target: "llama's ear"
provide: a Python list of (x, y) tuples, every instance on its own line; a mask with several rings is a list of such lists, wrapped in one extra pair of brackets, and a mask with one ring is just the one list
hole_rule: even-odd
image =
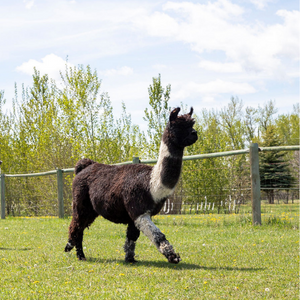
[(178, 108), (173, 109), (170, 114), (169, 120), (170, 122), (175, 120), (177, 117), (180, 110), (180, 107), (176, 107)]
[(191, 106), (190, 111), (190, 112), (188, 113), (191, 117), (193, 113), (193, 106), (192, 108)]

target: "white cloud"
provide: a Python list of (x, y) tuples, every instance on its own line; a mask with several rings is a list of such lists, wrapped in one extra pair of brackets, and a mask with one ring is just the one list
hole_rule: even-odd
[(167, 65), (163, 64), (156, 64), (152, 66), (153, 68), (154, 69), (159, 71), (167, 68)]
[(105, 76), (113, 76), (118, 75), (127, 76), (133, 74), (133, 69), (127, 66), (124, 66), (118, 69), (111, 69), (104, 71), (100, 71), (99, 74), (103, 74)]
[(213, 103), (215, 100), (213, 96), (205, 96), (202, 98), (203, 102), (209, 103)]
[(24, 63), (16, 68), (16, 70), (22, 72), (26, 74), (31, 75), (33, 74), (33, 69), (36, 68), (42, 75), (46, 74), (51, 78), (57, 81), (61, 80), (59, 71), (64, 71), (67, 63), (68, 66), (74, 66), (71, 64), (66, 62), (65, 60), (58, 56), (54, 54), (50, 54), (48, 55), (47, 55), (39, 61), (32, 59)]
[(28, 10), (29, 9), (34, 5), (34, 0), (23, 0), (24, 4), (25, 2), (25, 6)]
[[(60, 80), (58, 69), (64, 71), (65, 67), (64, 57), (68, 56), (77, 64), (89, 64), (98, 70), (99, 77), (103, 79), (101, 87), (106, 89), (115, 107), (119, 107), (122, 100), (126, 101), (128, 111), (133, 112), (138, 104), (141, 111), (147, 104), (148, 98), (147, 89), (151, 83), (151, 78), (161, 72), (164, 85), (172, 84), (171, 104), (178, 105), (181, 101), (208, 106), (219, 105), (220, 101), (227, 102), (231, 95), (237, 95), (252, 101), (260, 101), (273, 98), (281, 93), (283, 100), (287, 92), (298, 95), (299, 61), (299, 12), (296, 4), (274, 1), (271, 9), (265, 9), (269, 4), (270, 0), (237, 1), (233, 0), (177, 1), (101, 1), (89, 0), (83, 1), (65, 0), (41, 1), (27, 0), (18, 5), (8, 0), (1, 8), (3, 17), (0, 21), (0, 39), (6, 41), (0, 48), (0, 60), (2, 71), (1, 83), (7, 94), (11, 82), (25, 82), (30, 80), (34, 66), (43, 74), (47, 74), (56, 80)], [(10, 66), (17, 66), (18, 74), (11, 72)], [(254, 6), (265, 10), (257, 12)], [(294, 7), (295, 11), (289, 11), (287, 7)]]
[(215, 97), (219, 95), (225, 94), (234, 95), (251, 94), (256, 92), (256, 90), (253, 86), (248, 83), (244, 82), (238, 83), (240, 82), (227, 81), (220, 79), (215, 80), (204, 83), (199, 83), (192, 81), (180, 86), (176, 86), (174, 89), (174, 93), (172, 97), (175, 100), (181, 99), (202, 97), (203, 101), (208, 102), (213, 102)]
[(198, 83), (192, 82), (189, 84), (189, 88), (193, 91), (195, 91), (201, 94), (210, 94), (208, 95), (219, 94), (227, 93), (234, 94), (244, 94), (253, 93), (256, 91), (254, 87), (247, 83), (239, 83), (221, 80), (222, 79), (219, 79), (205, 83)]
[(166, 14), (161, 12), (156, 12), (149, 16), (145, 15), (143, 15), (139, 16), (134, 19), (133, 22), (137, 28), (141, 29), (142, 28), (147, 31), (149, 35), (155, 36), (166, 37), (172, 36), (176, 34), (178, 34), (179, 25), (178, 24), (173, 18)]
[(250, 0), (251, 3), (254, 4), (257, 9), (262, 10), (266, 7), (268, 3), (273, 2), (273, 0)]
[(199, 64), (198, 66), (206, 70), (222, 73), (238, 73), (243, 71), (243, 70), (240, 64), (236, 63), (222, 63), (211, 61), (206, 60), (202, 60)]
[[(191, 2), (176, 2), (168, 1), (164, 6), (164, 10), (170, 10), (179, 11), (183, 12), (182, 16), (188, 17), (194, 10), (195, 14), (192, 16), (200, 16), (205, 18), (204, 21), (206, 22), (212, 15), (216, 19), (226, 19), (230, 20), (231, 18), (238, 17), (243, 14), (244, 10), (243, 8), (227, 0), (218, 0), (214, 2), (209, 2), (206, 4), (195, 4)], [(191, 20), (192, 22), (198, 21), (201, 23), (202, 19), (195, 18), (197, 19)]]
[[(227, 60), (231, 61), (234, 65), (229, 65), (225, 64), (221, 66), (204, 64), (208, 68), (219, 68), (221, 72), (231, 66), (238, 69), (241, 67), (246, 72), (262, 73), (271, 78), (278, 78), (286, 76), (288, 72), (287, 67), (284, 62), (282, 56), (290, 60), (299, 60), (299, 27), (300, 11), (295, 11), (279, 10), (276, 14), (282, 18), (282, 22), (270, 25), (266, 25), (252, 21), (252, 25), (243, 19), (244, 13), (243, 8), (227, 0), (219, 0), (214, 2), (209, 2), (206, 4), (197, 4), (189, 2), (168, 2), (164, 7), (164, 13), (155, 13), (147, 18), (140, 18), (145, 22), (142, 28), (146, 28), (148, 34), (152, 36), (165, 37), (189, 44), (192, 50), (200, 53), (218, 51), (225, 53)], [(166, 26), (161, 26), (165, 22)]]

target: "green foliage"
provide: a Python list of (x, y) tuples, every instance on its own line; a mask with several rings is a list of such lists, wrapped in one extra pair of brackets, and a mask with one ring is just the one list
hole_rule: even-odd
[(101, 82), (98, 78), (96, 71), (92, 72), (90, 67), (79, 66), (78, 68), (74, 67), (66, 68), (65, 74), (60, 73), (64, 84), (64, 88), (59, 93), (58, 103), (61, 110), (61, 117), (62, 125), (71, 143), (71, 149), (74, 151), (71, 155), (72, 158), (77, 160), (80, 154), (86, 155), (92, 159), (96, 160), (97, 155), (95, 131), (99, 125), (99, 112), (101, 107), (98, 96)]
[(4, 161), (8, 161), (8, 165), (2, 165), (1, 164), (0, 169), (2, 168), (3, 173), (8, 172), (9, 172), (11, 165), (10, 163), (12, 151), (11, 153), (11, 123), (9, 118), (3, 111), (3, 105), (4, 107), (6, 101), (4, 97), (4, 91), (0, 91), (0, 146), (0, 160)]
[[(200, 203), (206, 198), (208, 202), (216, 202), (220, 204), (228, 195), (228, 189), (226, 192), (226, 187), (228, 187), (228, 168), (224, 168), (228, 161), (228, 158), (218, 158), (216, 159), (208, 159), (188, 161), (184, 162), (182, 176), (183, 188), (187, 197), (185, 199), (185, 203)], [(195, 115), (195, 125), (194, 127), (198, 133), (199, 141), (187, 148), (186, 153), (188, 155), (215, 152), (220, 152), (224, 149), (226, 149), (226, 136), (222, 134), (222, 130), (215, 114), (204, 110), (200, 118)]]
[[(92, 72), (90, 67), (79, 66), (71, 68), (66, 67), (65, 74), (61, 73), (62, 84), (58, 86), (45, 75), (41, 76), (40, 72), (34, 69), (32, 88), (22, 86), (22, 97), (18, 99), (17, 87), (11, 116), (2, 113), (3, 93), (0, 94), (1, 145), (0, 154), (3, 161), (3, 171), (7, 173), (25, 173), (46, 171), (61, 168), (73, 167), (79, 158), (86, 157), (104, 163), (113, 163), (131, 160), (133, 155), (138, 155), (140, 143), (145, 143), (145, 136), (140, 131), (138, 126), (132, 124), (131, 117), (126, 111), (125, 103), (123, 106), (123, 113), (119, 120), (114, 120), (113, 111), (108, 94), (98, 94), (101, 84), (96, 71)], [(20, 180), (7, 180), (6, 206), (7, 214), (18, 214), (39, 215), (39, 208), (43, 208), (48, 200), (56, 198), (56, 184), (48, 176), (33, 180), (26, 179)], [(69, 207), (71, 200), (71, 177), (66, 176), (64, 181), (65, 189), (65, 206)], [(55, 213), (52, 208), (48, 214)]]
[[(144, 112), (148, 129), (146, 133), (142, 132), (138, 126), (132, 123), (131, 116), (126, 110), (126, 106), (122, 102), (122, 114), (116, 120), (109, 95), (101, 92), (101, 81), (91, 67), (81, 65), (77, 67), (67, 67), (61, 75), (62, 82), (58, 84), (34, 68), (32, 79), (32, 85), (26, 88), (22, 85), (19, 97), (17, 85), (11, 113), (4, 112), (4, 92), (0, 90), (0, 158), (3, 162), (2, 173), (22, 173), (39, 172), (62, 168), (74, 167), (77, 161), (83, 157), (87, 157), (102, 163), (115, 163), (129, 161), (135, 156), (145, 159), (158, 157), (161, 137), (169, 118), (171, 89), (170, 84), (163, 88), (160, 74), (153, 78), (148, 90), (149, 98), (149, 105)], [(275, 116), (277, 111), (274, 100), (256, 108), (250, 107), (244, 108), (242, 100), (232, 97), (227, 105), (219, 110), (204, 110), (194, 112), (195, 128), (198, 132), (199, 140), (184, 151), (186, 155), (237, 150), (249, 147), (250, 143), (258, 142), (260, 146), (267, 144), (266, 135), (271, 125), (277, 138), (272, 145), (299, 145), (299, 105), (295, 105), (292, 113)], [(185, 196), (183, 200), (186, 204), (203, 202), (206, 196), (208, 202), (224, 203), (230, 196), (238, 200), (249, 199), (249, 163), (245, 155), (218, 158), (184, 162), (183, 166), (182, 181), (178, 187)], [(7, 213), (37, 215), (41, 214), (38, 207), (46, 208), (49, 201), (56, 198), (56, 189), (55, 178), (51, 176), (37, 179), (8, 179), (6, 193)], [(299, 152), (286, 153), (285, 161), (289, 161), (289, 168), (292, 178), (299, 178)], [(72, 175), (64, 177), (64, 198), (67, 211), (71, 211), (71, 189)], [(181, 103), (182, 113), (190, 108)], [(56, 207), (50, 212), (47, 207), (48, 214), (55, 214)], [(290, 186), (286, 176), (285, 186)]]
[(299, 129), (299, 125), (300, 121), (299, 118), (300, 112), (300, 108), (299, 104), (295, 105), (294, 105), (292, 113), (285, 114), (279, 115), (275, 122), (279, 136), (284, 146), (285, 145), (298, 145), (300, 144), (299, 135), (300, 134)]
[(225, 107), (221, 110), (219, 114), (220, 118), (220, 122), (223, 130), (226, 132), (229, 138), (229, 145), (234, 149), (243, 149), (245, 146), (244, 136), (245, 132), (245, 128), (242, 120), (243, 116), (242, 110), (243, 106), (242, 101), (237, 98), (232, 97), (230, 102), (227, 107)]
[(259, 106), (258, 109), (257, 113), (258, 111), (257, 121), (259, 124), (259, 129), (262, 133), (263, 132), (266, 130), (267, 130), (268, 126), (272, 124), (273, 120), (273, 115), (277, 113), (278, 109), (275, 106), (275, 101), (270, 100), (262, 107)]
[(148, 123), (148, 132), (147, 130), (149, 141), (149, 156), (153, 158), (153, 157), (157, 157), (159, 150), (161, 138), (168, 120), (170, 109), (168, 102), (169, 102), (171, 90), (171, 85), (167, 85), (164, 89), (161, 84), (161, 75), (157, 76), (152, 78), (152, 85), (150, 85), (148, 89), (149, 99), (149, 104), (151, 109), (146, 108), (144, 120)]
[[(184, 189), (186, 194), (185, 203), (197, 203), (204, 202), (206, 198), (208, 203), (214, 202), (220, 210), (221, 202), (223, 206), (230, 198), (242, 201), (249, 196), (247, 191), (244, 187), (249, 185), (249, 167), (245, 155), (233, 156), (199, 160), (184, 162), (182, 177)], [(199, 139), (195, 144), (187, 148), (186, 153), (188, 155), (217, 152), (222, 152), (228, 150), (237, 150), (243, 148), (245, 143), (244, 138), (245, 129), (243, 125), (242, 114), (242, 101), (233, 98), (227, 107), (222, 108), (220, 112), (203, 110), (200, 116), (195, 115), (195, 129), (197, 130)]]

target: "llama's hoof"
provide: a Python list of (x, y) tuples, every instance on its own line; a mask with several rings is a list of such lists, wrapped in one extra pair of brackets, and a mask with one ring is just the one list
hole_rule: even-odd
[(86, 261), (85, 255), (84, 254), (82, 250), (80, 249), (76, 249), (77, 251), (77, 256), (78, 260), (85, 261)]
[(168, 261), (169, 263), (178, 264), (181, 260), (180, 255), (178, 254), (174, 254), (176, 253), (173, 254), (168, 257)]
[(70, 242), (68, 242), (64, 250), (65, 252), (69, 252), (75, 247), (71, 245)]
[(137, 263), (138, 261), (133, 258), (126, 258), (125, 261), (127, 263)]

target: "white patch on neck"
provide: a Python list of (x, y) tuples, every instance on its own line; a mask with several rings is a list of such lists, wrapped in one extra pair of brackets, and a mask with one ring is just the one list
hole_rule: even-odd
[(153, 167), (150, 178), (150, 191), (151, 195), (155, 202), (159, 202), (162, 199), (167, 197), (173, 193), (175, 189), (176, 188), (171, 189), (163, 185), (162, 181), (161, 180), (161, 176), (163, 164), (163, 159), (166, 157), (171, 157), (171, 155), (166, 144), (162, 141), (161, 143), (158, 160), (155, 166)]

